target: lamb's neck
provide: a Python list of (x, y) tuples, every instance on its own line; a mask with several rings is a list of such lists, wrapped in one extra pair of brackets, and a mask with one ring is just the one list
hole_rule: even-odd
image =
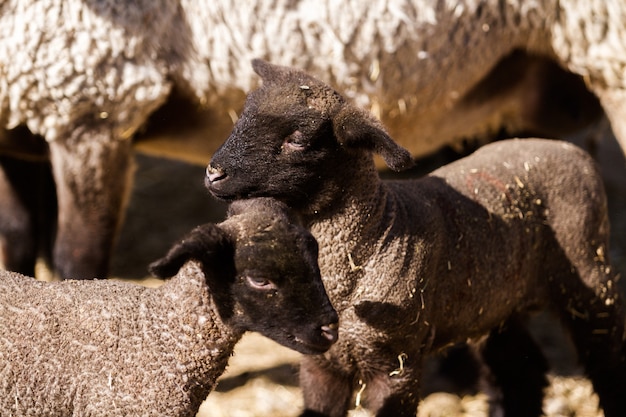
[(199, 262), (189, 262), (180, 269), (179, 273), (157, 290), (161, 311), (156, 313), (161, 315), (167, 328), (177, 330), (162, 334), (163, 342), (171, 352), (176, 352), (175, 357), (182, 362), (178, 365), (186, 368), (185, 373), (196, 381), (189, 381), (193, 389), (197, 389), (200, 397), (204, 398), (214, 385), (218, 376), (224, 371), (235, 344), (242, 337), (242, 332), (234, 329), (222, 320), (212, 296), (205, 282), (205, 277)]
[(341, 194), (342, 198), (334, 204), (332, 209), (306, 217), (305, 222), (320, 244), (320, 265), (324, 273), (326, 260), (331, 258), (334, 263), (340, 253), (345, 261), (327, 270), (342, 271), (342, 274), (348, 273), (370, 257), (375, 250), (378, 241), (384, 238), (388, 229), (394, 224), (395, 200), (384, 183), (380, 180), (376, 172), (373, 168), (371, 173), (362, 174), (355, 183), (345, 187)]
[(386, 186), (379, 184), (368, 190), (367, 195), (351, 195), (348, 190), (346, 200), (329, 216), (320, 216), (309, 223), (310, 228), (314, 235), (335, 235), (341, 238), (342, 241), (350, 240), (356, 244), (363, 238), (367, 238), (372, 234), (378, 234), (386, 215), (385, 211), (386, 201), (388, 197)]

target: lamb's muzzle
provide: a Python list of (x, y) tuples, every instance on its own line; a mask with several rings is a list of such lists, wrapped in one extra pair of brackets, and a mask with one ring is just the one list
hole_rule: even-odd
[(325, 353), (338, 339), (338, 334), (339, 322), (338, 315), (334, 309), (321, 316), (318, 322), (323, 324), (315, 324), (307, 328), (302, 328), (300, 332), (294, 333), (294, 340), (297, 344), (295, 350), (305, 354), (318, 353)]
[(213, 185), (217, 182), (221, 180), (226, 178), (227, 176), (221, 169), (214, 167), (213, 166), (209, 164), (206, 169), (206, 173), (205, 182), (207, 186)]
[(338, 318), (336, 321), (326, 326), (321, 326), (322, 336), (325, 338), (332, 344), (333, 343), (338, 339)]

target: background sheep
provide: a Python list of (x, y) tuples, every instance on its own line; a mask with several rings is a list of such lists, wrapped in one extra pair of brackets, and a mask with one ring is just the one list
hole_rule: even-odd
[(219, 225), (208, 224), (197, 228), (173, 247), (165, 257), (150, 266), (158, 276), (176, 275), (156, 289), (114, 281), (70, 281), (44, 283), (10, 272), (0, 272), (0, 314), (3, 324), (0, 336), (0, 407), (4, 413), (23, 416), (59, 416), (78, 415), (139, 416), (150, 415), (193, 416), (225, 367), (235, 344), (246, 330), (257, 331), (286, 346), (307, 354), (324, 352), (337, 338), (337, 316), (324, 291), (316, 261), (317, 244), (306, 230), (291, 223), (283, 205), (267, 199), (232, 205), (231, 217)]
[[(586, 372), (598, 393), (606, 416), (625, 415), (626, 373), (622, 303), (608, 258), (609, 229), (604, 188), (591, 157), (571, 144), (546, 140), (514, 140), (488, 145), (471, 156), (437, 170), (423, 179), (381, 182), (376, 171), (372, 153), (379, 153), (393, 170), (411, 166), (411, 154), (396, 144), (368, 114), (345, 101), (334, 89), (300, 71), (256, 61), (252, 64), (263, 80), (263, 87), (251, 93), (231, 136), (214, 155), (207, 170), (206, 183), (213, 195), (226, 200), (273, 195), (296, 209), (320, 243), (320, 265), (327, 290), (340, 315), (341, 339), (327, 354), (302, 360), (301, 375), (306, 415), (345, 416), (355, 389), (361, 384), (363, 400), (380, 416), (415, 416), (423, 355), (453, 343), (489, 335), (480, 347), (484, 359), (503, 392), (506, 415), (540, 415), (545, 368), (544, 358), (522, 324), (525, 315), (541, 306), (553, 310), (570, 333)], [(512, 360), (508, 353), (521, 348), (528, 354)]]
[[(623, 121), (626, 7), (621, 0), (567, 1), (543, 0), (534, 2), (485, 0), (448, 2), (385, 0), (357, 3), (265, 0), (250, 2), (166, 0), (160, 2), (109, 0), (33, 1), (9, 0), (0, 7), (0, 126), (9, 130), (25, 124), (32, 133), (46, 139), (60, 206), (52, 264), (61, 277), (105, 276), (116, 227), (120, 220), (132, 172), (130, 139), (151, 113), (171, 97), (199, 103), (210, 129), (195, 135), (180, 132), (180, 117), (169, 115), (181, 140), (172, 145), (169, 137), (160, 152), (205, 163), (204, 156), (213, 151), (231, 128), (233, 118), (254, 78), (246, 62), (259, 55), (278, 63), (302, 67), (335, 84), (360, 104), (369, 106), (389, 127), (393, 135), (415, 155), (422, 155), (446, 144), (457, 144), (467, 137), (488, 137), (501, 128), (563, 134), (562, 126), (579, 126), (599, 115), (597, 101), (585, 92), (580, 77), (560, 77), (559, 66), (585, 78), (586, 84), (599, 98), (622, 144), (626, 143)], [(2, 151), (13, 155), (33, 152), (21, 137), (14, 141), (10, 134), (0, 139)], [(7, 256), (29, 258), (2, 260), (6, 265), (30, 265), (29, 274), (34, 262), (31, 249)], [(25, 246), (36, 228), (26, 223), (18, 231)], [(162, 137), (144, 143), (144, 150), (162, 146)], [(12, 230), (0, 230), (0, 234), (9, 236)]]

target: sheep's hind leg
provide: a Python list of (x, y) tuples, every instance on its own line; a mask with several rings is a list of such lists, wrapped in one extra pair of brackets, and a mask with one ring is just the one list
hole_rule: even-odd
[(351, 377), (340, 375), (329, 368), (322, 358), (310, 356), (306, 356), (301, 360), (300, 375), (300, 383), (303, 393), (305, 410), (300, 417), (343, 417), (347, 415), (353, 389)]
[(4, 159), (0, 159), (0, 215), (0, 267), (27, 275), (33, 276), (36, 257), (36, 238), (34, 230), (34, 220), (31, 212), (20, 196), (19, 190), (14, 185), (11, 179), (11, 170)]
[(483, 378), (481, 382), (490, 396), (490, 416), (523, 417), (542, 416), (543, 390), (549, 383), (546, 377), (548, 369), (548, 363), (543, 353), (519, 318), (511, 318), (501, 327), (492, 331), (485, 340), (476, 347), (485, 366)]
[(131, 170), (131, 157), (132, 153), (130, 140), (121, 140), (114, 137), (111, 127), (101, 124), (96, 127), (83, 125), (71, 130), (67, 136), (50, 143), (51, 160), (58, 198), (58, 226), (53, 255), (54, 268), (61, 278), (87, 279), (96, 277), (103, 278), (107, 276), (109, 260), (129, 189)]
[(567, 292), (569, 297), (561, 295), (565, 299), (560, 311), (562, 320), (570, 332), (578, 353), (579, 358), (599, 397), (601, 406), (606, 417), (613, 417), (626, 416), (626, 351), (624, 343), (624, 314), (621, 300), (614, 285), (604, 286), (604, 292), (599, 296), (593, 293), (587, 286), (581, 285), (577, 288)]
[(626, 154), (626, 90), (613, 88), (594, 89), (594, 91), (598, 96), (611, 124), (611, 127), (618, 142), (619, 143), (624, 154)]

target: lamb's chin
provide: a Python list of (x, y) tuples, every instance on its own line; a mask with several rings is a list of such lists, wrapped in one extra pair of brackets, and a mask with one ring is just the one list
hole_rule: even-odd
[(218, 190), (211, 186), (207, 186), (208, 189), (211, 195), (215, 198), (219, 200), (227, 202), (231, 202), (237, 199), (237, 195), (224, 192), (222, 192)]
[(293, 339), (293, 346), (288, 346), (302, 354), (321, 354), (327, 351), (333, 344), (333, 343), (327, 340), (322, 341), (322, 340), (314, 342), (309, 340), (309, 341), (302, 340), (302, 339), (296, 336)]

